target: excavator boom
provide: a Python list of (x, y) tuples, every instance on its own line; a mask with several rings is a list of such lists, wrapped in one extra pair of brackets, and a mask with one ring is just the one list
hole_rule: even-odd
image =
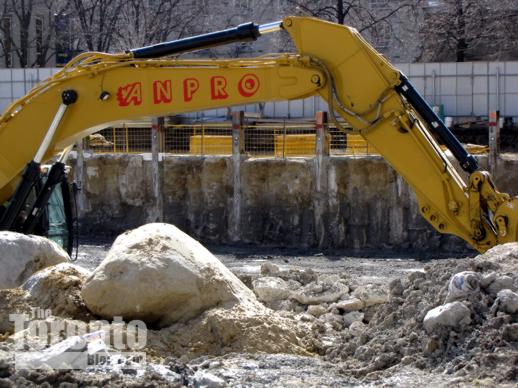
[[(85, 53), (78, 56), (59, 72), (33, 89), (28, 95), (14, 103), (0, 119), (0, 203), (10, 201), (0, 218), (0, 228), (11, 230), (36, 179), (38, 165), (88, 134), (119, 121), (152, 116), (161, 116), (213, 108), (269, 101), (297, 99), (319, 94), (328, 102), (330, 115), (336, 126), (345, 131), (338, 116), (346, 121), (371, 144), (403, 177), (416, 193), (421, 214), (438, 232), (456, 234), (481, 252), (499, 243), (518, 240), (518, 199), (497, 191), (488, 173), (478, 170), (476, 159), (467, 152), (403, 75), (378, 53), (352, 28), (306, 17), (288, 17), (282, 21), (260, 26), (250, 23), (228, 30), (132, 50), (119, 54)], [(185, 60), (161, 57), (232, 42), (256, 40), (261, 34), (278, 30), (282, 27), (289, 33), (297, 49), (297, 54), (284, 54), (252, 59), (216, 60)], [(470, 177), (466, 182), (440, 148), (439, 142), (447, 146), (461, 167)]]

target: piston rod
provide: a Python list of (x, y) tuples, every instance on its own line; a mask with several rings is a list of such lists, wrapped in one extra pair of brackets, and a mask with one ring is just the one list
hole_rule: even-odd
[(257, 40), (259, 36), (280, 30), (282, 26), (282, 22), (278, 21), (259, 25), (251, 22), (242, 24), (236, 27), (228, 29), (177, 40), (165, 42), (157, 44), (129, 50), (134, 58), (155, 58), (197, 50), (204, 49), (236, 42), (245, 42)]

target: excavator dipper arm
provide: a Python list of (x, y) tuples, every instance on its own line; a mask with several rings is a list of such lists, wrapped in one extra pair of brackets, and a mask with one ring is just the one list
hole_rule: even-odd
[[(330, 113), (334, 110), (355, 128), (384, 157), (415, 191), (422, 216), (439, 232), (457, 235), (482, 252), (499, 243), (518, 241), (517, 227), (518, 219), (518, 198), (497, 192), (488, 173), (479, 171), (475, 158), (467, 152), (403, 75), (370, 46), (355, 29), (309, 18), (289, 17), (283, 21), (283, 26), (290, 34), (300, 55), (308, 56), (321, 63), (327, 78), (327, 88), (318, 91), (330, 106)], [(467, 184), (439, 147), (438, 140), (447, 146), (460, 165), (471, 176)]]

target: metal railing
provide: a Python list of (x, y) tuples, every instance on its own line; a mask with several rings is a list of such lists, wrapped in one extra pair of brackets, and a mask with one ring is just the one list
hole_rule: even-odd
[(232, 129), (231, 125), (223, 123), (218, 123), (214, 124), (176, 125), (165, 125), (159, 136), (163, 138), (163, 143), (161, 148), (161, 152), (177, 154), (198, 155), (232, 155)]
[(107, 128), (87, 137), (86, 142), (87, 148), (96, 153), (136, 153), (151, 152), (151, 127), (129, 127), (125, 125), (121, 128)]
[[(298, 122), (286, 121), (261, 124), (245, 124), (242, 128), (245, 154), (251, 157), (273, 157), (277, 158), (296, 157), (315, 157), (316, 143), (316, 128), (314, 122)], [(226, 123), (217, 123), (164, 125), (158, 133), (159, 152), (181, 155), (232, 155), (232, 124)], [(147, 123), (133, 123), (117, 128), (107, 128), (87, 137), (86, 148), (95, 153), (140, 153), (151, 152), (151, 125)], [(348, 156), (376, 154), (375, 149), (367, 144), (360, 135), (347, 135), (333, 126), (325, 125), (325, 139), (330, 155), (343, 156)]]

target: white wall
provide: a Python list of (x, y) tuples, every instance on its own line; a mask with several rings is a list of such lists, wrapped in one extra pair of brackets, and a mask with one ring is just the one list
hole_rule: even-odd
[(27, 94), (36, 84), (52, 75), (60, 69), (53, 68), (37, 68), (19, 69), (2, 68), (0, 71), (0, 110), (3, 112), (11, 102)]
[(408, 76), (412, 82), (425, 97), (431, 105), (443, 104), (445, 109), (445, 116), (487, 116), (489, 111), (500, 110), (501, 116), (509, 116), (518, 117), (518, 62), (467, 62), (465, 63), (434, 63), (402, 64), (398, 65), (402, 72)]

